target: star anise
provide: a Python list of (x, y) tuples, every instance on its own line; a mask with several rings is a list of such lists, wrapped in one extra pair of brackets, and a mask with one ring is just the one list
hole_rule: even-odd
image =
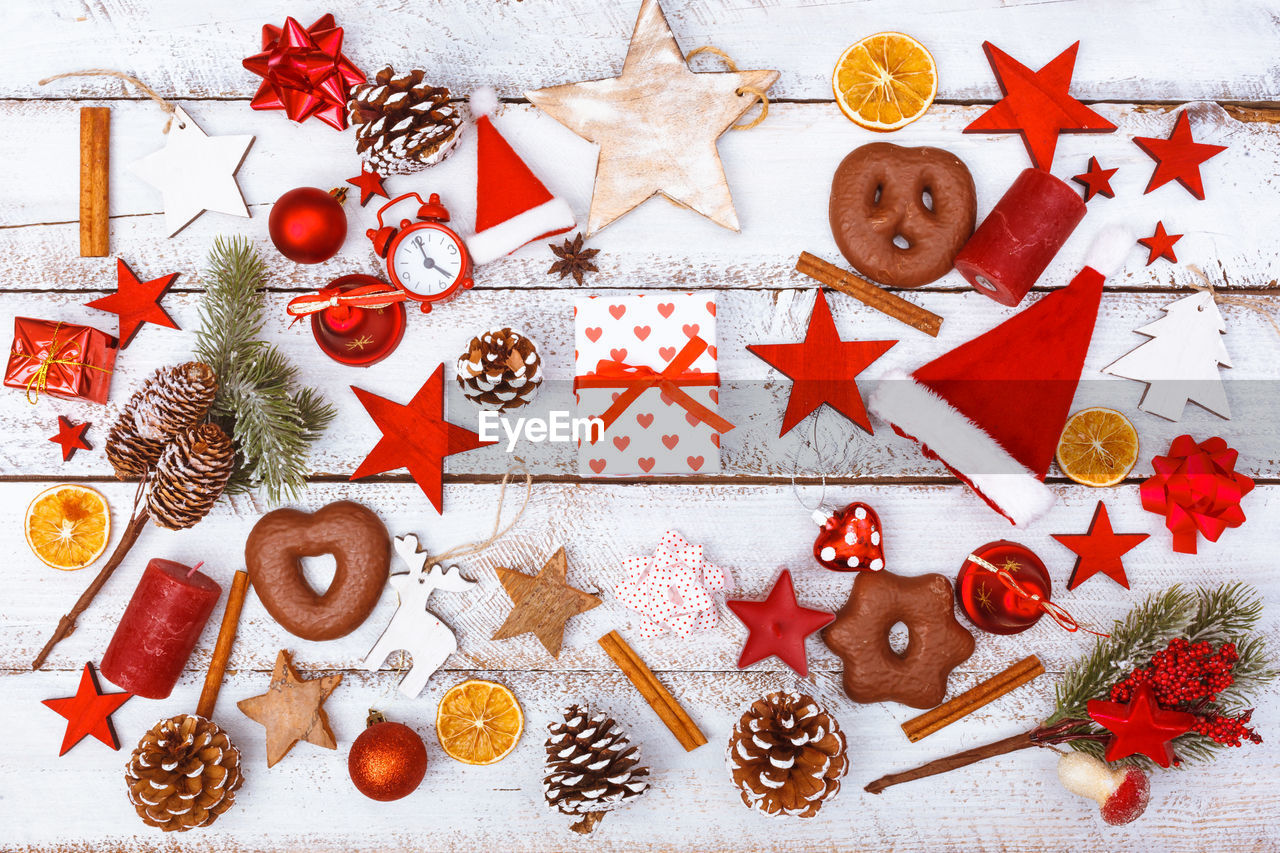
[(580, 233), (572, 240), (565, 240), (563, 246), (549, 244), (552, 251), (559, 259), (549, 268), (548, 274), (559, 273), (561, 280), (571, 274), (578, 285), (582, 285), (585, 272), (598, 272), (598, 268), (592, 259), (599, 253), (599, 249), (583, 249), (584, 236)]

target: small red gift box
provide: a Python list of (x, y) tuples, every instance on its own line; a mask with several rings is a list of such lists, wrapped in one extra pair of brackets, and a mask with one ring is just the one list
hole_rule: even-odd
[(115, 337), (91, 327), (69, 323), (17, 317), (14, 322), (14, 335), (4, 379), (5, 386), (25, 389), (29, 401), (35, 403), (41, 393), (105, 404), (108, 398), (112, 373), (118, 350), (118, 342)]

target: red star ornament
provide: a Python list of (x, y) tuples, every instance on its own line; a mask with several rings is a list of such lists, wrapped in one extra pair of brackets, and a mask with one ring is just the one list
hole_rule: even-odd
[(791, 344), (757, 344), (747, 346), (748, 350), (793, 380), (780, 434), (785, 434), (825, 402), (869, 433), (874, 433), (855, 379), (857, 375), (894, 345), (896, 340), (872, 341), (844, 341), (839, 338), (824, 292), (819, 288), (804, 342)]
[(90, 426), (89, 422), (74, 424), (64, 416), (58, 416), (58, 433), (47, 440), (60, 445), (62, 450), (63, 461), (69, 461), (78, 449), (90, 450), (91, 447), (84, 438), (84, 434)]
[(1097, 700), (1088, 701), (1088, 714), (1097, 724), (1113, 733), (1106, 750), (1105, 760), (1111, 762), (1140, 753), (1146, 755), (1164, 769), (1177, 759), (1169, 742), (1191, 730), (1196, 722), (1196, 716), (1188, 712), (1166, 710), (1159, 707), (1149, 686), (1145, 684), (1138, 686), (1128, 704)]
[(262, 41), (263, 52), (242, 60), (243, 67), (264, 79), (250, 104), (254, 110), (284, 110), (291, 120), (301, 122), (313, 115), (338, 130), (347, 128), (346, 104), (349, 87), (366, 81), (365, 75), (342, 53), (343, 30), (337, 26), (333, 16), (327, 13), (305, 30), (293, 17), (288, 17), (283, 28), (267, 25), (263, 26)]
[(1168, 234), (1162, 221), (1158, 221), (1154, 235), (1149, 237), (1139, 238), (1137, 242), (1149, 250), (1149, 257), (1145, 265), (1150, 265), (1163, 256), (1171, 262), (1176, 263), (1177, 259), (1173, 247), (1184, 235), (1180, 234)]
[(101, 693), (91, 663), (85, 663), (76, 695), (71, 697), (41, 700), (43, 704), (68, 720), (59, 755), (64, 755), (84, 738), (91, 735), (114, 750), (119, 750), (119, 743), (109, 717), (116, 710), (133, 695), (127, 692), (107, 694)]
[(89, 302), (86, 306), (119, 315), (118, 327), (119, 349), (127, 347), (143, 323), (151, 323), (173, 329), (179, 328), (158, 302), (179, 275), (174, 273), (141, 283), (123, 259), (117, 259), (117, 289), (115, 293)]
[(1147, 137), (1134, 137), (1134, 143), (1157, 163), (1156, 167), (1143, 194), (1149, 193), (1172, 180), (1176, 180), (1198, 200), (1204, 200), (1205, 196), (1199, 166), (1203, 163), (1225, 150), (1227, 146), (1215, 145), (1195, 142), (1192, 136), (1188, 115), (1184, 109), (1178, 116), (1170, 136), (1166, 139)]
[(1096, 194), (1109, 198), (1114, 198), (1115, 194), (1110, 185), (1110, 180), (1119, 168), (1103, 169), (1098, 162), (1096, 157), (1090, 157), (1087, 172), (1073, 176), (1072, 180), (1085, 186), (1084, 202), (1089, 202)]
[(1067, 589), (1073, 590), (1097, 573), (1101, 572), (1125, 588), (1129, 586), (1122, 562), (1122, 556), (1148, 538), (1148, 534), (1117, 534), (1113, 532), (1107, 509), (1103, 502), (1099, 500), (1087, 534), (1051, 534), (1055, 540), (1078, 555)]
[(362, 168), (360, 175), (346, 179), (346, 183), (360, 188), (360, 204), (363, 208), (375, 195), (390, 198), (383, 185), (385, 178), (375, 171), (369, 171)]
[(758, 602), (735, 600), (725, 602), (749, 630), (749, 636), (743, 647), (737, 666), (742, 669), (774, 655), (803, 678), (808, 675), (805, 641), (808, 636), (834, 622), (835, 614), (799, 606), (789, 570), (783, 570), (766, 599)]
[(1051, 169), (1058, 135), (1062, 133), (1104, 133), (1116, 131), (1116, 126), (1068, 93), (1079, 45), (1078, 41), (1035, 73), (989, 42), (984, 42), (983, 46), (1004, 97), (965, 128), (964, 132), (1020, 133), (1035, 167), (1045, 170)]
[(353, 480), (401, 468), (407, 468), (411, 476), (427, 496), (438, 513), (442, 513), (442, 478), (444, 457), (497, 443), (493, 441), (482, 441), (476, 433), (444, 421), (443, 363), (441, 364), (407, 404), (402, 405), (354, 386), (350, 386), (383, 435), (349, 479)]

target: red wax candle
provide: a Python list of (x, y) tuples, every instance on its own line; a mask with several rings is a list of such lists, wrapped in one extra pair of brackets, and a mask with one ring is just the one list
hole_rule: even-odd
[(163, 699), (169, 696), (206, 624), (220, 596), (220, 586), (209, 577), (187, 566), (166, 559), (151, 559), (148, 564), (99, 666), (100, 673), (112, 683), (133, 694), (152, 699)]
[(963, 611), (978, 628), (994, 634), (1016, 634), (1031, 628), (1044, 615), (1044, 609), (1029, 595), (1038, 595), (1044, 601), (1050, 601), (1051, 581), (1044, 564), (1032, 551), (1017, 543), (1001, 540), (984, 545), (971, 553), (998, 569), (1005, 570), (1025, 594), (1021, 594), (1002, 581), (996, 573), (966, 558), (956, 580), (956, 595)]
[(1032, 287), (1086, 213), (1086, 207), (1077, 191), (1048, 172), (1033, 167), (1022, 172), (957, 255), (954, 264), (956, 270), (978, 291), (1005, 305), (1016, 306)]

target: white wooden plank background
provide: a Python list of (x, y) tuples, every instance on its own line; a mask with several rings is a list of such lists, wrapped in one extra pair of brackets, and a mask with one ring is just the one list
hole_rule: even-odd
[[(979, 635), (978, 650), (951, 681), (957, 691), (1034, 650), (1051, 674), (918, 745), (908, 746), (897, 725), (913, 714), (899, 705), (854, 706), (838, 689), (839, 662), (815, 639), (808, 644), (814, 676), (806, 683), (775, 663), (735, 670), (743, 629), (726, 610), (718, 629), (685, 642), (638, 641), (631, 618), (607, 597), (625, 557), (646, 551), (672, 522), (735, 574), (741, 594), (759, 597), (782, 565), (792, 568), (802, 602), (832, 610), (844, 600), (852, 579), (812, 567), (812, 527), (788, 477), (819, 473), (797, 449), (808, 423), (785, 442), (774, 438), (787, 389), (745, 345), (798, 338), (813, 303), (811, 284), (790, 270), (800, 250), (838, 258), (824, 219), (830, 174), (843, 154), (874, 137), (849, 124), (829, 101), (829, 66), (849, 42), (883, 28), (912, 32), (939, 60), (941, 105), (890, 141), (950, 148), (972, 167), (983, 212), (1027, 161), (1016, 137), (959, 134), (998, 92), (979, 45), (988, 38), (1034, 68), (1083, 38), (1073, 89), (1121, 127), (1115, 135), (1061, 137), (1055, 174), (1081, 172), (1090, 154), (1119, 169), (1115, 200), (1099, 199), (1041, 283), (1044, 290), (1068, 281), (1093, 234), (1109, 221), (1186, 233), (1177, 255), (1264, 308), (1280, 309), (1275, 192), (1280, 163), (1273, 3), (946, 2), (795, 3), (668, 0), (667, 13), (683, 48), (715, 43), (745, 66), (782, 70), (768, 122), (720, 142), (744, 233), (729, 233), (654, 201), (597, 236), (602, 271), (583, 289), (544, 276), (550, 253), (538, 245), (484, 268), (475, 291), (427, 316), (413, 315), (402, 350), (372, 370), (343, 369), (317, 354), (305, 325), (287, 326), (282, 303), (342, 272), (377, 269), (363, 234), (374, 215), (349, 203), (351, 234), (340, 256), (314, 269), (288, 264), (265, 241), (265, 214), (278, 194), (296, 185), (334, 186), (359, 169), (348, 134), (247, 109), (256, 82), (238, 63), (255, 48), (261, 24), (334, 12), (346, 30), (348, 51), (368, 72), (385, 63), (423, 68), (460, 94), (487, 82), (512, 99), (527, 88), (612, 73), (620, 67), (636, 4), (572, 0), (288, 3), (265, 0), (227, 4), (142, 0), (24, 0), (10, 4), (0, 42), (0, 168), (8, 179), (0, 215), (0, 331), (17, 315), (112, 324), (83, 303), (113, 286), (112, 260), (76, 258), (77, 108), (95, 102), (112, 106), (112, 248), (141, 274), (184, 273), (164, 303), (186, 332), (146, 328), (121, 359), (109, 408), (0, 393), (0, 504), (8, 509), (0, 540), (11, 555), (0, 632), (0, 848), (32, 850), (738, 849), (1277, 849), (1280, 794), (1260, 781), (1278, 775), (1276, 692), (1265, 696), (1254, 718), (1268, 743), (1235, 752), (1218, 766), (1156, 776), (1150, 812), (1131, 828), (1105, 828), (1089, 803), (1060, 790), (1051, 753), (1021, 753), (873, 798), (859, 789), (875, 776), (1027, 729), (1050, 710), (1053, 680), (1088, 644), (1045, 623), (1014, 639)], [(215, 234), (245, 233), (265, 248), (271, 275), (269, 334), (339, 406), (339, 419), (313, 457), (318, 477), (299, 504), (313, 509), (342, 496), (374, 506), (395, 533), (414, 532), (436, 551), (487, 534), (506, 455), (495, 448), (450, 459), (442, 518), (403, 475), (343, 482), (377, 436), (346, 384), (404, 400), (425, 376), (423, 364), (450, 361), (478, 329), (517, 322), (541, 342), (552, 381), (542, 407), (563, 399), (572, 369), (571, 300), (585, 293), (621, 294), (640, 289), (702, 289), (719, 299), (720, 370), (726, 381), (752, 386), (724, 444), (724, 475), (685, 482), (579, 483), (569, 447), (523, 448), (539, 478), (528, 512), (510, 540), (462, 566), (481, 586), (468, 595), (439, 594), (432, 607), (459, 632), (460, 649), (419, 700), (390, 700), (385, 710), (426, 735), (431, 764), (420, 792), (396, 804), (375, 804), (354, 794), (345, 775), (345, 750), (396, 677), (353, 671), (396, 605), (388, 592), (367, 624), (342, 641), (309, 644), (285, 634), (250, 596), (217, 716), (244, 750), (248, 779), (235, 807), (210, 830), (171, 839), (145, 829), (128, 806), (120, 773), (132, 744), (154, 720), (193, 707), (215, 633), (212, 625), (175, 694), (163, 703), (133, 698), (115, 716), (122, 752), (88, 742), (57, 759), (63, 720), (37, 703), (74, 690), (80, 664), (99, 659), (147, 556), (206, 561), (220, 579), (241, 566), (240, 543), (264, 506), (248, 496), (224, 502), (192, 532), (147, 531), (130, 560), (39, 674), (27, 663), (87, 581), (86, 573), (53, 573), (28, 555), (18, 523), (30, 497), (54, 481), (89, 481), (104, 490), (123, 526), (133, 486), (114, 482), (100, 449), (61, 465), (46, 439), (58, 414), (94, 421), (95, 447), (131, 389), (154, 368), (188, 356), (205, 256)], [(1182, 266), (1141, 267), (1137, 249), (1126, 272), (1109, 283), (1076, 405), (1112, 404), (1135, 417), (1144, 457), (1129, 483), (1104, 494), (1057, 481), (1062, 503), (1044, 522), (1016, 532), (885, 428), (867, 437), (827, 412), (817, 426), (836, 483), (799, 487), (804, 502), (869, 500), (884, 519), (890, 569), (953, 575), (970, 547), (1009, 535), (1045, 558), (1065, 607), (1102, 626), (1146, 595), (1176, 582), (1248, 581), (1280, 607), (1273, 555), (1280, 500), (1274, 381), (1280, 340), (1255, 312), (1227, 306), (1231, 422), (1192, 407), (1176, 426), (1134, 410), (1142, 388), (1096, 371), (1144, 338), (1132, 334), (1194, 277)], [(799, 685), (828, 702), (849, 735), (852, 768), (844, 792), (813, 821), (769, 821), (742, 808), (722, 764), (723, 746), (741, 708), (766, 690)], [(257, 135), (239, 176), (252, 220), (206, 215), (171, 241), (162, 237), (157, 194), (128, 174), (126, 164), (161, 145), (162, 113), (112, 81), (34, 82), (51, 73), (97, 66), (125, 69), (185, 104), (207, 132)], [(632, 730), (654, 772), (653, 791), (582, 840), (541, 803), (542, 730), (567, 700), (599, 701)], [(1136, 485), (1153, 454), (1180, 432), (1227, 434), (1262, 485), (1245, 501), (1249, 522), (1195, 556), (1171, 554), (1159, 519), (1139, 509)], [(278, 647), (293, 648), (301, 668), (345, 673), (328, 707), (341, 748), (331, 753), (305, 745), (267, 771), (259, 728), (234, 710), (234, 701), (261, 691)], [(509, 607), (492, 571), (497, 564), (535, 565), (558, 544), (567, 545), (573, 582), (606, 595), (606, 605), (571, 622), (561, 658), (552, 661), (531, 638), (488, 641)], [(436, 700), (452, 683), (477, 675), (509, 683), (527, 710), (526, 738), (501, 766), (469, 769), (443, 756), (431, 732)], [(901, 340), (865, 377), (922, 362), (1011, 315), (950, 276), (912, 297), (947, 319), (936, 341), (834, 295), (835, 319), (844, 336)], [(594, 168), (593, 148), (526, 105), (512, 104), (501, 119), (504, 132), (545, 180), (585, 216)], [(687, 705), (711, 741), (687, 756), (593, 643), (618, 626)], [(1199, 139), (1231, 146), (1204, 168), (1208, 201), (1197, 202), (1175, 185), (1141, 196), (1152, 165), (1129, 138), (1163, 136), (1188, 100)], [(1105, 496), (1117, 529), (1154, 534), (1126, 558), (1132, 592), (1101, 578), (1064, 593), (1073, 557), (1048, 534), (1084, 531), (1097, 498)], [(474, 140), (468, 137), (454, 157), (425, 174), (388, 180), (392, 192), (441, 192), (463, 230), (473, 221)], [(453, 421), (474, 417), (464, 400), (450, 399)], [(1280, 621), (1268, 613), (1264, 632), (1280, 643)], [(322, 584), (331, 569), (318, 560), (309, 573)]]

